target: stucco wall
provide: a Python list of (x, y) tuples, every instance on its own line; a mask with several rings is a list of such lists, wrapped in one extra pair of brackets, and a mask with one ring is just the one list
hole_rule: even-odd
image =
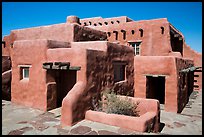
[(159, 75), (165, 75), (165, 105), (164, 109), (167, 111), (170, 111), (177, 112), (177, 91), (178, 93), (177, 87), (178, 85), (176, 68), (175, 59), (174, 57), (159, 56), (157, 57), (152, 56), (148, 57), (143, 56), (137, 57), (139, 56), (135, 56), (134, 59), (134, 88), (135, 90), (134, 95), (135, 97), (139, 97), (146, 98), (146, 74)]
[(193, 80), (194, 80), (193, 76), (193, 72), (183, 73), (179, 72), (182, 70), (186, 68), (188, 68), (192, 66), (193, 66), (193, 60), (186, 59), (182, 58), (176, 58), (177, 77), (178, 81), (178, 112), (181, 112), (185, 106), (188, 101), (190, 93), (191, 94), (193, 90)]
[(56, 24), (54, 25), (44, 26), (36, 27), (23, 29), (13, 30), (12, 29), (11, 34), (3, 39), (6, 43), (6, 48), (3, 49), (2, 55), (7, 55), (9, 54), (9, 50), (13, 50), (10, 48), (10, 44), (14, 42), (14, 41), (23, 40), (30, 40), (41, 39), (45, 39), (61, 41), (68, 42), (73, 41), (73, 25), (68, 24), (64, 23), (60, 24)]
[[(133, 66), (133, 50), (129, 47), (124, 46), (111, 43), (107, 43), (108, 49), (107, 47), (107, 52), (93, 51), (89, 50), (87, 54), (87, 81), (87, 85), (91, 87), (90, 91), (88, 92), (93, 93), (94, 93), (93, 97), (97, 99), (98, 99), (100, 95), (98, 94), (107, 88), (111, 88), (113, 89), (120, 94), (133, 96), (133, 87), (134, 83), (133, 76), (134, 69)], [(115, 61), (122, 61), (127, 63), (125, 73), (126, 73), (125, 80), (120, 82), (114, 83), (114, 75), (113, 62)]]
[[(186, 58), (193, 59), (195, 67), (196, 66), (200, 66), (201, 68), (202, 64), (202, 54), (197, 52), (190, 48), (190, 46), (188, 46), (185, 42), (184, 47), (184, 57)], [(194, 81), (194, 85), (196, 85), (199, 87), (194, 87), (194, 91), (195, 90), (199, 91), (202, 90), (202, 72), (194, 72), (194, 75), (197, 75), (197, 77), (194, 77), (195, 83)]]
[[(98, 26), (100, 25), (94, 26), (86, 26), (95, 29), (100, 30), (111, 33), (110, 38), (108, 35), (108, 41), (111, 42), (117, 42), (121, 44), (128, 45), (127, 42), (134, 42), (140, 40), (142, 41), (141, 48), (141, 55), (144, 56), (167, 56), (171, 51), (169, 31), (169, 23), (166, 18), (162, 18), (164, 19), (146, 20), (142, 21), (122, 22), (118, 24), (117, 23), (113, 24)], [(126, 32), (126, 38), (124, 41), (123, 37), (123, 33), (122, 34), (121, 30), (125, 30)], [(115, 39), (115, 33), (112, 32), (114, 31), (118, 31), (118, 40)], [(140, 37), (140, 33), (139, 29), (143, 29), (143, 37)], [(161, 34), (161, 27), (164, 27), (164, 34)], [(132, 34), (132, 30), (134, 30), (134, 34)]]
[[(47, 40), (33, 40), (35, 41), (30, 40), (26, 40), (24, 41), (18, 41), (14, 42), (14, 44), (13, 53), (11, 57), (12, 65), (12, 70), (11, 95), (11, 101), (15, 103), (20, 104), (31, 107), (36, 108), (43, 110), (46, 110), (46, 80), (45, 78), (46, 74), (45, 70), (42, 68), (42, 64), (46, 59)], [(20, 69), (19, 65), (30, 65), (29, 72), (29, 80), (24, 79), (20, 80)]]
[[(126, 73), (128, 73), (127, 78), (126, 76), (126, 81), (123, 81), (123, 88), (119, 89), (118, 92), (124, 93), (128, 92), (133, 93), (133, 70), (133, 49), (129, 47), (124, 46), (106, 42), (91, 42), (93, 43), (85, 42), (79, 43), (72, 43), (73, 50), (79, 49), (82, 51), (76, 50), (80, 54), (84, 52), (86, 57), (85, 58), (79, 57), (75, 54), (74, 62), (77, 58), (81, 60), (77, 62), (86, 62), (85, 66), (78, 63), (82, 68), (80, 69), (85, 69), (85, 71), (81, 71), (82, 74), (77, 76), (79, 81), (75, 85), (72, 89), (63, 100), (62, 113), (62, 123), (66, 125), (72, 125), (77, 122), (85, 118), (85, 112), (89, 109), (93, 109), (95, 104), (100, 97), (100, 93), (107, 87), (112, 88), (117, 88), (118, 85), (114, 83), (113, 61), (117, 60), (118, 61), (127, 61)], [(93, 48), (92, 43), (96, 47), (100, 47), (101, 50), (97, 50)], [(77, 100), (68, 100), (71, 96), (76, 97)], [(82, 75), (85, 75), (86, 79), (78, 78)], [(79, 87), (78, 83), (83, 83), (81, 88)], [(72, 105), (72, 101), (77, 103), (73, 104)], [(66, 117), (68, 114), (72, 116)], [(75, 90), (78, 90), (74, 92), (71, 92)], [(80, 48), (82, 46), (85, 48)]]

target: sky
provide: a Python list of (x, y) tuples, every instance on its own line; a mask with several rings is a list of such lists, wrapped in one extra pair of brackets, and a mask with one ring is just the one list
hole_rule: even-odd
[(65, 23), (67, 16), (73, 15), (77, 16), (82, 19), (83, 18), (99, 17), (106, 18), (123, 16), (127, 16), (132, 19), (136, 21), (142, 20), (146, 20), (160, 18), (167, 18), (170, 23), (175, 27), (184, 35), (185, 41), (192, 49), (198, 52), (202, 53), (202, 2), (2, 2), (2, 36), (9, 35), (11, 30), (26, 28), (48, 25), (56, 24), (61, 23)]

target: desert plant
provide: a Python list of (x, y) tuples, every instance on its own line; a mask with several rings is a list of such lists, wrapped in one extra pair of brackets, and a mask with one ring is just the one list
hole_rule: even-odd
[(97, 110), (101, 110), (107, 113), (111, 113), (124, 115), (133, 116), (139, 116), (139, 114), (137, 110), (137, 107), (139, 102), (135, 103), (130, 101), (127, 96), (125, 98), (121, 98), (116, 95), (113, 90), (109, 89), (107, 89), (103, 92), (102, 93), (102, 99), (103, 100), (99, 101), (99, 106), (101, 109), (98, 108)]

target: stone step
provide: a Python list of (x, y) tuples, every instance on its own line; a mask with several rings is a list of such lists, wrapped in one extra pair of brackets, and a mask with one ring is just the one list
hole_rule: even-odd
[(53, 109), (49, 111), (47, 111), (52, 113), (56, 116), (54, 117), (60, 117), (61, 115), (61, 107)]

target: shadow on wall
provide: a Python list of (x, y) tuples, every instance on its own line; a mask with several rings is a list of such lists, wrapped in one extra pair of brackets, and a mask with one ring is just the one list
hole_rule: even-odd
[(11, 69), (11, 60), (9, 56), (2, 56), (2, 99), (5, 100), (10, 101), (11, 99), (11, 77), (12, 73), (10, 72), (12, 72)]

